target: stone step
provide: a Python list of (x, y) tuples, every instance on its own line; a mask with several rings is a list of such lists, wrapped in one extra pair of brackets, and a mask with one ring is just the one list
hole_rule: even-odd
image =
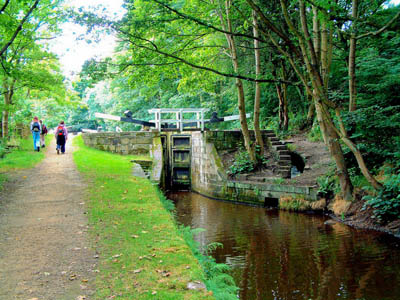
[(263, 135), (264, 139), (265, 137), (269, 139), (274, 138), (276, 138), (276, 135), (274, 134), (267, 134)]
[(280, 150), (286, 150), (287, 149), (285, 145), (275, 145), (277, 146), (273, 145), (273, 147), (274, 149), (279, 151)]
[(291, 161), (283, 160), (279, 160), (278, 163), (279, 166), (291, 166)]
[(265, 177), (251, 177), (247, 179), (247, 180), (259, 182), (265, 182)]
[(290, 155), (290, 151), (286, 148), (283, 150), (279, 150), (278, 153), (279, 157), (283, 156), (281, 155), (287, 156), (285, 155)]
[(279, 138), (275, 137), (269, 137), (269, 139), (271, 142), (280, 141)]
[(290, 171), (279, 171), (278, 174), (283, 178), (290, 178), (291, 174)]
[(271, 142), (272, 146), (274, 146), (285, 145), (283, 144), (279, 141), (275, 141)]
[(273, 130), (263, 130), (262, 133), (265, 134), (272, 134), (270, 133), (275, 134)]
[(287, 172), (291, 173), (291, 166), (280, 166), (278, 169), (278, 173), (283, 172)]
[(279, 155), (279, 159), (282, 160), (291, 160), (291, 156), (289, 155)]

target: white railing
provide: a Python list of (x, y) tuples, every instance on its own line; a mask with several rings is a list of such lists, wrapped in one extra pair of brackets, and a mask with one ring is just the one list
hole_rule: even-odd
[[(180, 108), (176, 109), (166, 108), (158, 108), (154, 109), (151, 109), (147, 111), (154, 114), (154, 120), (149, 121), (155, 123), (157, 130), (161, 131), (162, 124), (171, 123), (175, 123), (178, 130), (182, 131), (184, 127), (183, 123), (196, 123), (196, 127), (204, 131), (204, 123), (210, 120), (204, 119), (204, 113), (208, 111), (208, 109), (202, 108), (198, 109), (192, 108)], [(184, 119), (184, 114), (196, 114), (196, 119)], [(175, 119), (168, 118), (167, 120), (162, 118), (163, 114), (175, 114)]]

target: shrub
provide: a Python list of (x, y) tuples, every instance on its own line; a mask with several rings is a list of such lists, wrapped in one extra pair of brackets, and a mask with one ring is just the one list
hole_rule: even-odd
[(229, 175), (233, 175), (243, 173), (250, 172), (254, 170), (254, 165), (252, 161), (250, 159), (249, 155), (246, 151), (242, 149), (235, 156), (235, 160), (227, 172)]
[(383, 223), (397, 219), (400, 219), (400, 174), (393, 174), (388, 176), (384, 183), (383, 188), (378, 191), (375, 195), (368, 195), (363, 197), (363, 200), (366, 200), (363, 209), (366, 209), (369, 205), (373, 210), (374, 218), (376, 218), (378, 222)]
[(333, 171), (330, 171), (330, 172), (322, 176), (317, 178), (317, 182), (319, 187), (318, 192), (319, 196), (323, 197), (324, 198), (329, 199), (331, 198), (338, 192), (339, 188), (337, 181), (337, 178)]

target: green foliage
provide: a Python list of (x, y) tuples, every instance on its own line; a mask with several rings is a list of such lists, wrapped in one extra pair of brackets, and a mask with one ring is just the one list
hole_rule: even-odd
[(334, 173), (334, 171), (332, 170), (326, 174), (322, 176), (317, 178), (317, 182), (319, 187), (318, 190), (318, 194), (322, 197), (329, 199), (331, 198), (338, 192), (339, 188), (337, 177)]
[[(39, 162), (45, 157), (45, 153), (43, 151), (37, 152), (33, 150), (33, 142), (31, 137), (27, 139), (22, 139), (18, 141), (19, 147), (13, 149), (10, 153), (6, 154), (3, 158), (0, 159), (0, 173), (8, 172), (9, 170), (18, 169), (31, 168)], [(46, 142), (48, 145), (51, 138), (48, 134), (46, 137)]]
[(310, 131), (308, 132), (307, 137), (311, 142), (323, 142), (323, 139), (319, 124), (315, 123), (312, 127)]
[(274, 179), (273, 183), (276, 184), (281, 185), (279, 184), (284, 184), (285, 183), (285, 179), (283, 178), (276, 178), (278, 179)]
[(229, 168), (227, 172), (228, 174), (233, 176), (233, 175), (250, 172), (254, 170), (254, 168), (255, 168), (253, 163), (250, 159), (250, 157), (247, 151), (242, 149), (241, 149), (235, 154), (235, 159), (233, 163)]
[[(371, 207), (373, 210), (374, 218), (380, 223), (386, 223), (393, 220), (400, 219), (400, 164), (399, 160), (396, 160), (391, 167), (386, 167), (384, 171), (385, 171), (385, 179), (383, 183), (383, 187), (377, 191), (371, 191), (372, 194), (364, 196), (365, 203), (363, 208)], [(400, 152), (397, 152), (395, 157), (400, 158)], [(372, 189), (369, 187), (365, 187), (365, 189)]]
[[(19, 146), (15, 148), (9, 153), (5, 153), (5, 140), (3, 139), (0, 140), (0, 191), (1, 190), (3, 182), (7, 180), (7, 173), (13, 170), (20, 169), (32, 168), (38, 163), (45, 158), (45, 153), (33, 151), (33, 142), (31, 137), (27, 139), (22, 139), (15, 141)], [(49, 145), (51, 137), (46, 135), (46, 144)], [(3, 152), (3, 156), (1, 156), (2, 150)]]
[(227, 264), (218, 264), (210, 254), (223, 244), (218, 243), (210, 243), (204, 250), (204, 254), (199, 251), (199, 244), (192, 237), (199, 232), (197, 229), (191, 231), (189, 227), (181, 227), (180, 229), (184, 236), (185, 240), (200, 263), (206, 275), (206, 283), (207, 289), (212, 291), (214, 296), (218, 300), (222, 300), (237, 299), (238, 288), (231, 276), (226, 273), (231, 269)]

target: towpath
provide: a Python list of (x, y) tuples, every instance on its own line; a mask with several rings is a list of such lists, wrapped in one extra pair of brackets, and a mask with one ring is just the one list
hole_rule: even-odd
[(46, 158), (33, 169), (21, 171), (11, 175), (11, 179), (0, 194), (0, 300), (9, 300), (13, 299), (24, 300), (61, 300), (90, 299), (93, 292), (93, 282), (96, 270), (96, 254), (89, 248), (88, 235), (88, 223), (84, 198), (85, 186), (77, 170), (72, 158), (71, 138), (66, 145), (67, 153), (63, 155), (56, 155), (54, 139), (47, 149)]

